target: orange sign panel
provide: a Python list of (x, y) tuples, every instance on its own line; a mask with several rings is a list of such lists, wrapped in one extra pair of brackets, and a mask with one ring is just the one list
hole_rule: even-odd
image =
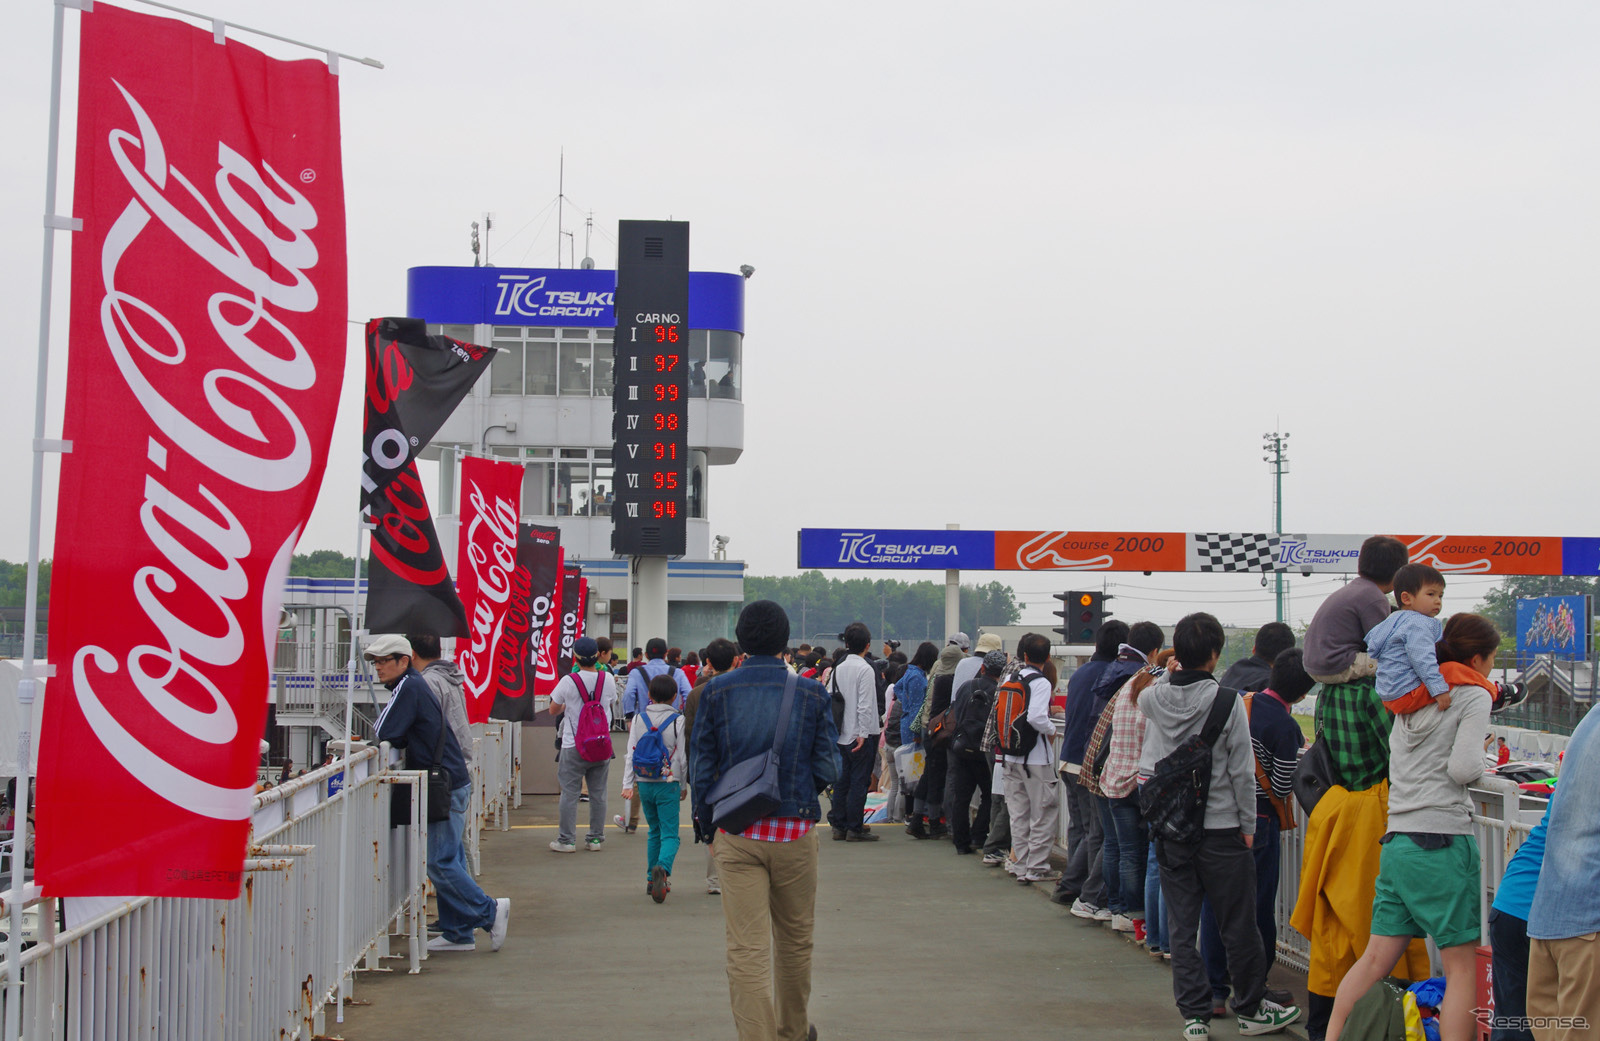
[(1407, 546), (1411, 562), (1430, 565), (1447, 577), (1454, 574), (1558, 575), (1563, 574), (1563, 540), (1558, 537), (1530, 538), (1508, 538), (1484, 536), (1396, 535)]
[(995, 536), (995, 568), (1002, 570), (1056, 571), (1182, 571), (1186, 569), (1185, 533), (1032, 531), (996, 531)]

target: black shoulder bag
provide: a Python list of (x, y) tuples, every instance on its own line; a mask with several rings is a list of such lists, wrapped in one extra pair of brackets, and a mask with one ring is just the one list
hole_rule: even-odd
[(427, 770), (428, 793), (427, 806), (427, 823), (433, 823), (450, 820), (452, 794), (449, 774), (442, 764), (442, 750), (444, 746), (447, 722), (441, 704), (440, 708), (439, 735), (433, 753), (432, 765)]
[(752, 824), (778, 811), (782, 801), (779, 781), (780, 751), (787, 733), (798, 677), (796, 673), (790, 672), (786, 679), (772, 747), (769, 751), (745, 759), (732, 765), (709, 790), (705, 799), (711, 808), (712, 827), (739, 835)]

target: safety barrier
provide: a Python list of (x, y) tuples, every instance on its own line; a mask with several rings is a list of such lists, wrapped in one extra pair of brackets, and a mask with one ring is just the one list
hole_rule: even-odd
[[(1545, 810), (1547, 800), (1527, 795), (1517, 797), (1514, 812), (1507, 809), (1512, 797), (1497, 791), (1477, 788), (1470, 789), (1475, 808), (1474, 829), (1481, 853), (1480, 892), (1482, 943), (1487, 943), (1488, 910), (1511, 856), (1526, 838)], [(1299, 883), (1303, 864), (1306, 816), (1297, 802), (1294, 807), (1298, 827), (1280, 834), (1280, 874), (1274, 912), (1278, 926), (1277, 961), (1302, 972), (1309, 970), (1310, 940), (1292, 928), (1290, 921), (1299, 893)], [(1058, 853), (1066, 854), (1068, 821), (1065, 780), (1061, 780)]]
[[(31, 1039), (217, 1039), (308, 1038), (323, 1033), (326, 1006), (348, 992), (352, 974), (365, 957), (369, 969), (387, 954), (390, 931), (408, 936), (412, 972), (425, 953), (425, 774), (383, 769), (389, 749), (383, 746), (355, 751), (348, 785), (337, 763), (255, 796), (251, 843), (241, 894), (230, 901), (142, 897), (129, 900), (42, 899), (32, 886), (23, 899), (38, 912), (38, 941), (21, 954), (21, 1037)], [(411, 818), (404, 827), (390, 830), (390, 790), (401, 783), (411, 788)], [(339, 849), (346, 814), (349, 852), (341, 900)], [(11, 968), (0, 961), (0, 983), (10, 982)]]
[(522, 723), (491, 719), (486, 724), (474, 724), (474, 748), (470, 771), (473, 781), (473, 800), (463, 841), (471, 871), (474, 875), (481, 874), (479, 843), (481, 830), (486, 827), (502, 831), (508, 830), (510, 809), (521, 806), (522, 797), (520, 777), (521, 759)]
[[(1515, 799), (1515, 806), (1508, 807), (1513, 797), (1494, 790), (1472, 788), (1474, 833), (1480, 849), (1481, 865), (1479, 886), (1481, 943), (1488, 944), (1488, 911), (1510, 858), (1526, 838), (1544, 811), (1547, 800), (1524, 795)], [(1306, 815), (1297, 803), (1294, 808), (1299, 827), (1280, 834), (1280, 875), (1276, 906), (1278, 962), (1304, 972), (1309, 970), (1310, 941), (1289, 924), (1298, 897), (1306, 828)]]

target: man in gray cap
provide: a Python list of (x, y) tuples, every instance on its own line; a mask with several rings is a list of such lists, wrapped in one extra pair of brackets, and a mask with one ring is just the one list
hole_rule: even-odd
[(579, 669), (560, 679), (551, 695), (550, 713), (561, 717), (558, 723), (561, 736), (558, 771), (558, 780), (561, 790), (558, 813), (558, 836), (549, 845), (553, 852), (570, 853), (576, 850), (577, 808), (581, 789), (587, 784), (590, 803), (590, 823), (585, 845), (589, 851), (600, 851), (604, 842), (607, 791), (610, 757), (592, 763), (583, 759), (576, 741), (579, 718), (586, 702), (598, 701), (606, 714), (608, 728), (615, 721), (617, 694), (610, 677), (595, 671), (599, 653), (597, 642), (588, 636), (574, 642), (573, 654)]
[(475, 950), (475, 929), (489, 930), (494, 951), (500, 950), (509, 924), (510, 899), (492, 899), (475, 883), (466, 867), (460, 834), (452, 820), (463, 814), (471, 801), (472, 785), (458, 742), (446, 723), (443, 708), (413, 664), (414, 651), (406, 637), (390, 634), (375, 636), (362, 655), (392, 694), (376, 723), (376, 738), (404, 750), (406, 770), (428, 771), (437, 761), (448, 774), (451, 790), (451, 814), (441, 821), (428, 820), (427, 873), (436, 890), (440, 935), (428, 941), (429, 952)]

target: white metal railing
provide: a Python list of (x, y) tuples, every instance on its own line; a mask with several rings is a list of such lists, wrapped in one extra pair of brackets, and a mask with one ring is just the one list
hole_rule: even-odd
[[(353, 752), (350, 784), (338, 785), (339, 765), (325, 767), (255, 796), (251, 846), (240, 896), (230, 901), (142, 897), (114, 903), (74, 923), (74, 899), (66, 899), (67, 928), (57, 933), (58, 900), (41, 898), (31, 886), (23, 900), (39, 910), (39, 940), (22, 955), (22, 1037), (32, 1039), (156, 1039), (247, 1041), (271, 1037), (307, 1039), (322, 1032), (326, 1005), (337, 999), (363, 957), (370, 969), (387, 952), (390, 929), (409, 935), (412, 972), (424, 956), (426, 832), (426, 778), (422, 773), (385, 770), (386, 746)], [(396, 784), (410, 785), (412, 813), (407, 826), (390, 830), (390, 792)], [(339, 835), (347, 813), (352, 857), (342, 902), (338, 884)], [(0, 961), (0, 981), (9, 980), (10, 968)]]
[[(1474, 803), (1474, 829), (1481, 856), (1480, 884), (1480, 943), (1488, 944), (1488, 911), (1510, 858), (1526, 838), (1544, 811), (1547, 800), (1524, 795), (1517, 798), (1515, 812), (1507, 813), (1509, 797), (1496, 791), (1473, 788), (1469, 790)], [(1280, 876), (1276, 910), (1278, 926), (1278, 962), (1304, 972), (1309, 969), (1310, 941), (1289, 924), (1298, 897), (1307, 818), (1297, 802), (1294, 808), (1299, 827), (1280, 836)]]
[[(1507, 813), (1509, 797), (1496, 791), (1473, 788), (1475, 834), (1481, 851), (1480, 895), (1482, 943), (1487, 943), (1488, 911), (1511, 856), (1526, 838), (1544, 811), (1547, 800), (1527, 795), (1519, 796), (1515, 813)], [(1294, 810), (1299, 827), (1280, 834), (1280, 874), (1275, 908), (1278, 926), (1277, 961), (1302, 972), (1309, 970), (1310, 941), (1291, 926), (1290, 921), (1298, 897), (1304, 850), (1307, 816), (1296, 801)], [(1063, 854), (1067, 848), (1068, 815), (1063, 778), (1061, 790), (1058, 847)]]
[(485, 826), (502, 831), (509, 830), (509, 810), (521, 805), (521, 753), (522, 723), (491, 719), (487, 723), (474, 725), (474, 753), (470, 767), (473, 783), (473, 803), (469, 812), (463, 841), (471, 871), (475, 875), (481, 873), (479, 845), (480, 833)]

